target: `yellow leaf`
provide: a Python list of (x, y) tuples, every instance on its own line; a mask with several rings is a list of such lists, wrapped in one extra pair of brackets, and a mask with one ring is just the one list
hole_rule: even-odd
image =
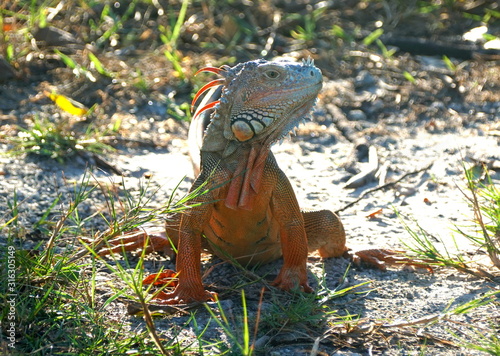
[(78, 116), (84, 116), (89, 111), (83, 105), (68, 98), (63, 95), (61, 95), (54, 93), (50, 93), (45, 90), (45, 95), (49, 97), (58, 107), (70, 114)]

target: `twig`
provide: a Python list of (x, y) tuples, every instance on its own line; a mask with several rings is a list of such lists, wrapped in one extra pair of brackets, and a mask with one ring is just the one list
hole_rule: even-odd
[(441, 321), (451, 321), (447, 313), (439, 313), (425, 316), (411, 321), (406, 321), (382, 324), (375, 321), (370, 321), (366, 322), (362, 325), (357, 325), (346, 329), (346, 325), (339, 325), (329, 330), (331, 335), (338, 334), (343, 337), (357, 338), (356, 337), (365, 339), (369, 335), (391, 335), (396, 334), (432, 340), (441, 344), (453, 347), (458, 347), (455, 343), (449, 340), (443, 339), (430, 334), (423, 331), (423, 328), (428, 325)]
[(171, 355), (164, 346), (158, 334), (154, 323), (153, 318), (148, 308), (148, 306), (144, 299), (142, 295), (139, 295), (140, 303), (142, 307), (143, 313), (143, 317), (146, 324), (147, 329), (150, 336), (153, 340), (156, 346), (161, 353), (161, 355)]
[(376, 191), (384, 189), (393, 186), (409, 176), (417, 174), (427, 170), (435, 163), (431, 161), (431, 163), (424, 167), (420, 169), (410, 172), (404, 174), (399, 178), (396, 180), (374, 188), (368, 190), (364, 192), (355, 200), (349, 203), (342, 208), (336, 210), (336, 214), (347, 209), (356, 204), (363, 199), (368, 195)]
[(105, 144), (110, 144), (114, 141), (118, 141), (126, 143), (131, 143), (136, 144), (140, 146), (143, 146), (155, 148), (159, 146), (161, 146), (160, 145), (151, 140), (147, 140), (135, 139), (127, 137), (117, 136), (106, 136), (102, 138), (101, 137), (101, 141), (107, 143)]
[(449, 316), (446, 314), (440, 313), (438, 314), (428, 315), (420, 318), (409, 321), (404, 321), (396, 323), (388, 324), (384, 324), (379, 327), (381, 328), (398, 328), (423, 324), (428, 324), (432, 322), (439, 321), (443, 319), (445, 319)]

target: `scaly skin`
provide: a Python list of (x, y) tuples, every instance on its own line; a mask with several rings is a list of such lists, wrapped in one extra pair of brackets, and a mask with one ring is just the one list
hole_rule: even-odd
[[(220, 74), (222, 78), (209, 84), (203, 91), (212, 86), (222, 85), (221, 99), (198, 110), (192, 125), (204, 129), (197, 121), (205, 109), (215, 109), (205, 133), (200, 151), (201, 159), (200, 172), (190, 191), (202, 186), (207, 192), (196, 198), (193, 204), (203, 203), (178, 216), (167, 228), (168, 237), (178, 245), (177, 268), (179, 275), (178, 287), (171, 293), (163, 294), (164, 303), (175, 304), (213, 299), (213, 294), (206, 291), (202, 284), (200, 270), (200, 257), (203, 234), (208, 241), (211, 250), (222, 258), (230, 256), (243, 264), (265, 263), (283, 257), (283, 266), (273, 284), (281, 289), (289, 290), (297, 287), (307, 292), (313, 291), (308, 283), (306, 266), (308, 251), (319, 250), (321, 257), (334, 257), (343, 255), (346, 250), (344, 229), (338, 217), (328, 210), (302, 213), (289, 180), (278, 166), (270, 149), (271, 145), (282, 138), (306, 118), (313, 106), (322, 85), (322, 74), (309, 59), (301, 63), (258, 60), (240, 64), (234, 67), (208, 68), (203, 70)], [(150, 249), (168, 250), (170, 242), (160, 234), (150, 234)], [(141, 240), (136, 236), (135, 242), (130, 240), (127, 250), (140, 246)], [(111, 250), (118, 251), (119, 246)]]
[(244, 63), (231, 68), (209, 69), (222, 75), (224, 80), (215, 83), (223, 85), (222, 95), (209, 124), (201, 148), (201, 172), (193, 185), (192, 191), (205, 183), (208, 192), (198, 197), (195, 203), (204, 203), (182, 215), (179, 226), (169, 228), (169, 236), (180, 230), (177, 263), (179, 283), (175, 291), (165, 297), (167, 303), (190, 302), (210, 299), (212, 295), (204, 290), (200, 276), (200, 252), (202, 234), (208, 239), (212, 251), (224, 259), (228, 255), (244, 264), (264, 263), (283, 257), (284, 262), (280, 272), (273, 284), (282, 289), (289, 290), (296, 287), (308, 292), (312, 291), (307, 281), (306, 265), (308, 250), (308, 237), (312, 248), (319, 249), (323, 257), (341, 256), (346, 250), (344, 231), (339, 219), (333, 213), (326, 211), (302, 214), (291, 185), (284, 173), (280, 170), (270, 149), (272, 144), (283, 137), (308, 115), (322, 86), (322, 74), (309, 60), (302, 63), (282, 62), (269, 62), (261, 60)]

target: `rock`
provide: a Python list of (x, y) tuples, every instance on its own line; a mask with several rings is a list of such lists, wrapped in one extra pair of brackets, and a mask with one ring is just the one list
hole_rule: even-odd
[(58, 28), (51, 26), (46, 27), (37, 29), (33, 34), (33, 36), (37, 42), (39, 46), (52, 47), (62, 47), (66, 49), (76, 50), (77, 49), (83, 49), (84, 45), (81, 41), (72, 34), (68, 32)]
[(350, 120), (359, 121), (365, 121), (367, 120), (367, 116), (362, 110), (356, 109), (354, 110), (349, 111), (348, 116), (348, 117)]
[(363, 70), (355, 77), (354, 84), (356, 89), (364, 88), (372, 86), (376, 84), (377, 83), (377, 79), (367, 71)]

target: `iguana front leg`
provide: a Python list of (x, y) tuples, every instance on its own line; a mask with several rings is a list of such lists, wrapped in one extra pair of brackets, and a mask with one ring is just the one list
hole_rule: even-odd
[(201, 302), (209, 300), (214, 300), (215, 294), (207, 291), (204, 289), (201, 278), (201, 258), (202, 236), (203, 228), (208, 222), (212, 213), (215, 190), (209, 189), (213, 177), (217, 183), (218, 174), (214, 174), (209, 180), (202, 172), (192, 186), (191, 191), (195, 190), (203, 184), (208, 179), (207, 185), (207, 191), (190, 202), (194, 207), (182, 214), (179, 227), (178, 252), (176, 266), (178, 277), (178, 283), (174, 291), (170, 293), (163, 293), (158, 296), (161, 303), (168, 304), (175, 304), (197, 302)]
[(201, 208), (193, 209), (189, 212), (184, 214), (181, 220), (177, 260), (178, 284), (173, 292), (169, 293), (163, 293), (158, 296), (160, 303), (169, 304), (175, 304), (197, 302), (210, 300), (214, 300), (215, 294), (207, 291), (204, 289), (201, 278), (201, 228), (208, 219), (210, 213), (211, 207), (203, 207)]
[(284, 290), (290, 290), (297, 287), (306, 292), (313, 292), (312, 288), (308, 285), (307, 276), (307, 253), (308, 255), (307, 241), (304, 220), (291, 185), (288, 179), (282, 171), (278, 169), (279, 174), (271, 201), (271, 207), (274, 216), (278, 221), (280, 225), (280, 235), (283, 258), (283, 265), (276, 279), (274, 280), (273, 285)]

